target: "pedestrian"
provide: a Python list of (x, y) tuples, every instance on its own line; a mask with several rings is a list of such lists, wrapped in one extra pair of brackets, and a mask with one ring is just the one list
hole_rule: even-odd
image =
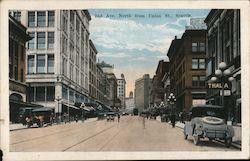
[(143, 118), (143, 129), (145, 129), (145, 116), (143, 115), (142, 114)]
[(120, 114), (118, 112), (118, 123), (120, 120)]
[(66, 116), (66, 112), (65, 114), (64, 112), (63, 117), (65, 123), (65, 125), (67, 121)]
[(172, 114), (170, 119), (171, 121), (172, 127), (175, 128), (175, 124), (176, 118), (175, 114)]
[(78, 121), (78, 115), (76, 115), (75, 120), (77, 123)]

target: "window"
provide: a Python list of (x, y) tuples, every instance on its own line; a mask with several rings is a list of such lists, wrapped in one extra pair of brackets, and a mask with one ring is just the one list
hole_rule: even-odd
[(45, 25), (45, 21), (46, 23), (45, 18), (45, 12), (43, 11), (41, 12), (37, 12), (37, 26), (42, 27), (46, 26)]
[(37, 73), (45, 73), (45, 55), (37, 55)]
[(47, 65), (48, 69), (48, 73), (54, 73), (54, 55), (48, 55), (48, 62), (47, 60), (48, 64)]
[(48, 49), (53, 49), (54, 47), (54, 32), (48, 32)]
[(50, 27), (54, 27), (54, 17), (55, 19), (54, 11), (48, 11), (48, 26)]
[(18, 12), (14, 12), (14, 18), (18, 21), (20, 22), (21, 20), (21, 12), (19, 10)]
[(198, 43), (192, 43), (192, 52), (197, 52), (198, 50)]
[(35, 45), (34, 47), (35, 43), (35, 32), (30, 32), (29, 35), (32, 39), (28, 41), (28, 49), (35, 49)]
[(68, 95), (68, 90), (64, 85), (62, 88), (62, 95), (63, 99), (67, 99)]
[(205, 59), (199, 59), (199, 69), (205, 69)]
[(74, 91), (72, 90), (71, 89), (69, 94), (70, 96), (70, 101), (72, 101), (73, 103), (74, 99)]
[(34, 73), (34, 55), (28, 55), (28, 71), (29, 75), (30, 73)]
[(36, 101), (45, 101), (45, 87), (36, 87)]
[(200, 76), (200, 81), (199, 79), (200, 83), (199, 85), (201, 86), (205, 86), (205, 81), (206, 77), (204, 76)]
[(192, 69), (205, 69), (205, 59), (201, 58), (203, 59), (192, 59)]
[(198, 76), (192, 76), (192, 86), (198, 86), (199, 85), (199, 81)]
[(198, 69), (198, 59), (192, 59), (192, 69)]
[(37, 49), (44, 49), (45, 47), (45, 32), (38, 32), (37, 35)]
[(192, 86), (205, 86), (205, 81), (206, 77), (204, 76), (192, 76)]
[(63, 75), (67, 76), (67, 62), (66, 58), (62, 57), (62, 71)]
[(199, 43), (200, 47), (199, 45), (199, 51), (201, 52), (205, 52), (205, 43)]
[(34, 27), (35, 25), (35, 12), (28, 12), (28, 27)]
[(47, 93), (46, 97), (47, 99), (45, 100), (50, 101), (54, 101), (55, 97), (55, 87), (53, 86), (48, 86), (47, 88), (47, 92), (45, 93)]

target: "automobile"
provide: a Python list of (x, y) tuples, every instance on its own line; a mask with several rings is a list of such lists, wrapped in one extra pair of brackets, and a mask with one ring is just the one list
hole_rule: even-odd
[(222, 106), (212, 105), (195, 105), (197, 106), (192, 106), (190, 109), (190, 121), (185, 121), (184, 130), (184, 138), (187, 139), (189, 135), (193, 137), (193, 141), (195, 145), (199, 145), (200, 139), (207, 138), (211, 141), (216, 139), (223, 140), (227, 148), (228, 146), (229, 148), (232, 142), (232, 138), (234, 135), (234, 131), (232, 126), (226, 124), (225, 121), (225, 116), (224, 109)]
[(106, 115), (107, 121), (114, 121), (115, 117), (115, 112), (108, 112)]
[(27, 125), (28, 128), (35, 124), (39, 127), (43, 127), (45, 125), (43, 124), (51, 125), (52, 121), (52, 114), (53, 112), (51, 108), (43, 107), (41, 108), (34, 108), (36, 109), (31, 108), (27, 108), (26, 107), (25, 112), (22, 117), (23, 117), (23, 125)]

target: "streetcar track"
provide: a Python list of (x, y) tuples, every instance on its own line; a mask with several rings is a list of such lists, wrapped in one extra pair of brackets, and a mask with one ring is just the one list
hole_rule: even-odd
[[(102, 130), (99, 132), (87, 138), (86, 138), (79, 142), (61, 151), (66, 151), (84, 142), (85, 142), (94, 137), (105, 132), (110, 129), (114, 128), (114, 127), (118, 125), (116, 124), (112, 126), (103, 130)], [(129, 122), (131, 119), (130, 117)], [(129, 124), (132, 122), (127, 123)], [(117, 133), (118, 134), (121, 130)]]
[(70, 146), (65, 149), (62, 150), (63, 152), (68, 150), (86, 141), (104, 132), (110, 129), (115, 127), (117, 125), (112, 125), (114, 126), (111, 126), (103, 130), (102, 130), (99, 132), (86, 138), (75, 144)]
[[(71, 133), (73, 131), (78, 131), (79, 130), (77, 125), (75, 128), (70, 131), (68, 129), (64, 130), (60, 130), (59, 128), (59, 131), (49, 134), (36, 137), (29, 139), (23, 140), (16, 142), (10, 144), (10, 145), (14, 145), (22, 143), (31, 141), (36, 140), (41, 138), (55, 135), (61, 133), (66, 132), (70, 132)], [(65, 135), (68, 136), (70, 135)]]
[(131, 121), (131, 119), (130, 118), (129, 123), (124, 126), (118, 130), (118, 132), (111, 137), (98, 151), (100, 151), (114, 139), (123, 129), (123, 128), (128, 127), (131, 123), (130, 119)]

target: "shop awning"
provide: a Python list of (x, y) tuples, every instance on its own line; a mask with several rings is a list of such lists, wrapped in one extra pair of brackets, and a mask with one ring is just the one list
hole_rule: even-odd
[(34, 107), (39, 108), (44, 107), (42, 105), (34, 104), (26, 102), (19, 101), (15, 100), (9, 99), (9, 102), (15, 104), (16, 104), (20, 107), (22, 108), (23, 107)]
[(52, 111), (52, 108), (44, 107), (41, 108), (35, 109), (34, 108), (33, 112), (43, 112)]

